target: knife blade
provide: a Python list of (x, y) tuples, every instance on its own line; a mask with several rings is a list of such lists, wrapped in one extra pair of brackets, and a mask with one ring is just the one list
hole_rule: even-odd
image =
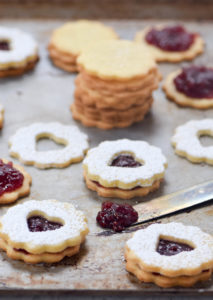
[(136, 205), (134, 205), (134, 209), (138, 212), (139, 217), (137, 223), (134, 223), (132, 226), (147, 222), (156, 219), (160, 218), (164, 216), (167, 216), (173, 213), (178, 212), (190, 207), (194, 207), (202, 203), (211, 202), (213, 199), (213, 181), (209, 181), (204, 183), (191, 187), (166, 195), (159, 197), (145, 203), (141, 203)]

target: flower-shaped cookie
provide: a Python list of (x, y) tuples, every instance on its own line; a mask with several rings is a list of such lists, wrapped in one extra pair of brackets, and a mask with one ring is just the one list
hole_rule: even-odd
[(127, 241), (126, 245), (125, 254), (127, 262), (126, 269), (134, 274), (142, 281), (149, 282), (153, 282), (163, 287), (167, 287), (179, 285), (186, 286), (190, 286), (201, 280), (206, 280), (211, 276), (213, 264), (213, 240), (212, 236), (201, 231), (198, 227), (192, 226), (186, 226), (180, 223), (170, 223), (166, 224), (154, 224), (145, 229), (137, 231), (130, 240)]
[(175, 133), (171, 140), (172, 144), (175, 149), (175, 153), (183, 157), (185, 157), (190, 161), (194, 163), (198, 163), (205, 162), (213, 166), (213, 146), (204, 147), (201, 143), (199, 137), (204, 135), (213, 136), (213, 119), (204, 119), (202, 120), (193, 120), (188, 122), (183, 125), (176, 128)]
[(9, 209), (0, 221), (0, 247), (7, 251), (8, 256), (10, 256), (14, 259), (22, 259), (27, 262), (33, 263), (42, 262), (54, 262), (60, 260), (65, 256), (73, 255), (74, 253), (78, 252), (80, 245), (84, 240), (88, 230), (85, 217), (83, 213), (75, 209), (73, 205), (63, 202), (59, 202), (55, 200), (46, 200), (40, 201), (32, 200), (21, 204), (17, 205)]
[(99, 195), (106, 197), (117, 197), (125, 199), (132, 198), (132, 197), (145, 195), (149, 192), (158, 188), (161, 181), (162, 181), (167, 163), (166, 159), (159, 148), (150, 145), (146, 142), (142, 141), (133, 141), (126, 139), (121, 139), (123, 140), (109, 141), (102, 142), (99, 146), (88, 151), (88, 153), (83, 163), (85, 180), (88, 187), (93, 190), (97, 191)]
[(20, 30), (11, 28), (0, 27), (0, 77), (5, 77), (10, 76), (19, 75), (33, 68), (38, 60), (38, 49), (37, 44), (33, 38), (28, 34)]
[(15, 201), (19, 198), (25, 196), (27, 196), (30, 192), (30, 187), (32, 180), (30, 175), (26, 172), (24, 168), (18, 165), (12, 163), (5, 159), (0, 159), (0, 204), (5, 204), (11, 203)]
[(161, 62), (165, 61), (172, 62), (178, 62), (184, 60), (191, 60), (195, 58), (199, 54), (203, 52), (204, 46), (204, 41), (198, 33), (192, 33), (188, 32), (185, 28), (179, 25), (175, 26), (167, 26), (160, 25), (153, 27), (148, 27), (138, 32), (135, 37), (135, 41), (143, 45), (146, 49), (157, 61)]
[(184, 68), (180, 70), (175, 71), (168, 75), (164, 82), (163, 89), (165, 92), (166, 96), (177, 104), (184, 107), (191, 107), (199, 109), (208, 109), (213, 107), (213, 68), (208, 68), (204, 66), (196, 66), (192, 65)]
[[(55, 122), (53, 123), (34, 123), (28, 126), (21, 128), (11, 137), (9, 141), (10, 149), (9, 151), (11, 156), (16, 157), (25, 164), (32, 165), (42, 169), (54, 167), (61, 168), (65, 167), (73, 163), (81, 161), (83, 158), (84, 154), (88, 148), (88, 140), (87, 136), (79, 131), (77, 127), (73, 126), (65, 125)], [(57, 143), (65, 145), (63, 149), (58, 150), (40, 151), (36, 150), (36, 141), (43, 137), (51, 139)]]

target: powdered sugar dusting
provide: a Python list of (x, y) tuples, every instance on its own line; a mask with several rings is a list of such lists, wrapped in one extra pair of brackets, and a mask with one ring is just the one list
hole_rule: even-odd
[[(194, 269), (198, 268), (203, 264), (209, 262), (213, 267), (213, 240), (212, 236), (208, 234), (201, 231), (198, 227), (192, 226), (186, 226), (180, 223), (176, 223), (172, 222), (167, 224), (155, 224), (151, 225), (145, 229), (140, 230), (135, 233), (131, 239), (127, 241), (127, 245), (130, 250), (132, 250), (142, 263), (150, 267), (156, 268), (156, 267), (160, 269), (163, 275), (163, 270), (169, 270), (176, 271), (182, 269)], [(166, 237), (167, 239), (174, 240), (183, 241), (183, 242), (193, 246), (193, 250), (188, 252), (184, 251), (176, 255), (171, 256), (167, 256), (161, 255), (156, 251), (157, 247), (160, 237)]]
[(20, 63), (24, 61), (29, 57), (37, 55), (38, 49), (36, 41), (28, 34), (20, 30), (12, 28), (8, 28), (0, 26), (0, 40), (5, 40), (9, 41), (11, 45), (11, 49), (8, 51), (0, 51), (0, 69), (4, 69), (8, 67), (7, 64), (16, 63)]
[(190, 157), (195, 160), (204, 161), (208, 162), (208, 160), (212, 160), (213, 164), (213, 146), (205, 147), (201, 144), (199, 140), (199, 136), (204, 135), (209, 135), (213, 136), (213, 119), (205, 119), (201, 120), (193, 120), (188, 122), (181, 126), (177, 127), (174, 135), (171, 141), (175, 148), (177, 153), (183, 156), (187, 156), (190, 160)]
[[(99, 146), (88, 151), (87, 155), (83, 162), (83, 164), (88, 176), (91, 180), (98, 180), (103, 186), (107, 182), (113, 186), (121, 187), (119, 182), (131, 184), (131, 187), (140, 186), (151, 186), (156, 179), (163, 178), (167, 162), (165, 157), (162, 153), (161, 149), (150, 145), (146, 142), (142, 141), (134, 141), (126, 139), (122, 139), (120, 140), (102, 142)], [(110, 166), (112, 159), (121, 154), (127, 153), (132, 155), (137, 161), (142, 162), (142, 166), (135, 168), (122, 168)]]
[[(55, 200), (47, 200), (39, 201), (35, 200), (31, 200), (21, 204), (17, 205), (13, 207), (9, 208), (5, 215), (1, 219), (1, 234), (6, 235), (11, 243), (19, 243), (27, 244), (28, 248), (32, 250), (32, 251), (38, 247), (52, 246), (56, 246), (59, 244), (66, 243), (69, 247), (69, 242), (75, 239), (80, 239), (81, 232), (85, 231), (87, 227), (84, 214), (80, 211), (76, 210), (74, 206), (68, 203), (59, 202)], [(41, 214), (50, 218), (56, 218), (63, 221), (63, 226), (58, 229), (51, 231), (35, 232), (31, 232), (28, 227), (27, 222), (27, 218), (33, 215), (35, 212), (35, 215)], [(80, 243), (78, 240), (78, 244)]]
[[(78, 161), (84, 156), (84, 152), (88, 149), (88, 138), (85, 134), (80, 132), (77, 127), (73, 126), (65, 125), (55, 122), (53, 123), (34, 123), (28, 126), (19, 129), (9, 140), (10, 148), (9, 152), (11, 156), (18, 157), (22, 161), (27, 164), (33, 164), (40, 168), (55, 167), (62, 167), (78, 159)], [(63, 149), (58, 150), (42, 151), (36, 151), (36, 140), (42, 136), (46, 137), (50, 137), (57, 142), (61, 142), (66, 145)]]

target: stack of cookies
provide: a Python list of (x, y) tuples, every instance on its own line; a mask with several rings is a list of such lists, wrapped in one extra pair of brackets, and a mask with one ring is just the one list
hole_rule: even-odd
[(80, 121), (86, 126), (93, 126), (103, 129), (120, 128), (129, 126), (135, 122), (141, 121), (149, 110), (153, 102), (152, 93), (158, 86), (160, 76), (155, 62), (151, 56), (146, 52), (142, 46), (133, 42), (122, 40), (113, 40), (109, 41), (101, 41), (87, 48), (78, 58), (77, 62), (80, 73), (75, 80), (76, 87), (74, 96), (75, 100), (71, 106), (71, 110), (73, 114), (73, 118)]
[(82, 20), (68, 22), (63, 25), (55, 30), (52, 35), (48, 48), (50, 57), (55, 65), (60, 68), (66, 71), (71, 72), (77, 72), (77, 66), (76, 61), (78, 56), (87, 46), (95, 41), (117, 39), (118, 37), (112, 28), (108, 27), (101, 23), (96, 21)]

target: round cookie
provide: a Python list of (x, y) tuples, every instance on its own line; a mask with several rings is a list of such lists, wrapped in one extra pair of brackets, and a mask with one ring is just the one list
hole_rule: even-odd
[(131, 239), (127, 241), (125, 249), (125, 255), (127, 263), (125, 268), (132, 273), (140, 280), (146, 282), (153, 282), (162, 287), (185, 286), (192, 286), (198, 281), (206, 280), (212, 275), (213, 259), (213, 240), (212, 236), (202, 231), (197, 227), (193, 226), (186, 226), (180, 223), (174, 223), (163, 224), (153, 224), (145, 229), (139, 230), (135, 233)]
[(82, 20), (67, 22), (59, 28), (53, 31), (51, 39), (48, 48), (50, 56), (54, 64), (60, 68), (65, 70), (69, 72), (76, 72), (77, 70), (76, 60), (78, 56), (88, 45), (92, 44), (97, 41), (116, 39), (119, 38), (112, 28), (106, 26), (100, 22), (96, 21)]
[[(194, 39), (192, 43), (189, 47), (188, 49), (181, 51), (167, 51), (160, 48), (147, 42), (146, 39), (147, 34), (153, 29), (159, 30), (160, 31), (164, 29), (165, 28), (170, 28), (181, 27), (179, 26), (167, 26), (159, 25), (152, 27), (148, 27), (136, 33), (135, 40), (138, 43), (144, 46), (151, 55), (159, 62), (179, 62), (185, 60), (190, 60), (194, 59), (197, 55), (201, 54), (204, 50), (204, 42), (200, 35), (196, 33)], [(173, 37), (174, 39), (174, 33), (172, 36), (168, 36), (167, 39), (171, 41)]]
[(3, 250), (7, 251), (7, 255), (13, 259), (20, 259), (30, 263), (47, 262), (53, 262), (60, 261), (63, 257), (73, 255), (79, 251), (80, 246), (88, 232), (88, 228), (86, 223), (86, 219), (83, 213), (75, 209), (74, 206), (69, 203), (63, 202), (59, 202), (55, 200), (44, 200), (42, 201), (32, 200), (9, 208), (5, 215), (4, 214), (0, 221), (0, 246)]
[(133, 141), (126, 139), (102, 142), (99, 146), (88, 151), (87, 155), (83, 162), (84, 173), (84, 177), (88, 188), (96, 191), (100, 196), (107, 197), (117, 197), (123, 199), (129, 199), (138, 196), (143, 196), (155, 190), (159, 187), (161, 181), (163, 180), (165, 169), (167, 165), (166, 159), (159, 148), (150, 145), (143, 141)]
[(213, 119), (204, 119), (200, 120), (192, 120), (176, 128), (175, 133), (170, 141), (175, 149), (175, 153), (181, 156), (186, 158), (190, 161), (194, 163), (199, 163), (204, 162), (208, 164), (213, 165), (213, 146), (205, 147), (199, 142), (199, 137), (203, 135), (213, 136)]
[(18, 165), (12, 163), (5, 159), (0, 159), (0, 183), (1, 181), (0, 190), (0, 204), (6, 204), (15, 202), (18, 198), (26, 196), (30, 193), (30, 187), (32, 180), (31, 176), (26, 172), (24, 168)]
[(29, 70), (33, 69), (35, 65), (38, 60), (38, 47), (36, 41), (28, 34), (20, 30), (12, 28), (8, 28), (0, 26), (0, 78), (3, 77), (13, 76), (20, 75), (24, 73)]
[[(213, 107), (213, 69), (202, 67), (193, 66), (182, 69), (173, 72), (168, 75), (163, 85), (163, 89), (165, 92), (166, 96), (177, 104), (184, 107), (192, 107), (198, 109), (208, 109)], [(183, 92), (178, 90), (176, 86), (175, 81), (181, 76), (185, 78), (182, 78), (182, 83), (183, 87), (187, 85), (189, 87), (188, 91), (192, 93), (192, 95), (188, 95)], [(211, 70), (212, 74), (211, 78), (207, 75), (204, 81), (203, 76), (206, 72), (200, 72), (200, 76), (193, 72), (194, 70), (198, 72), (203, 69)], [(201, 96), (203, 91), (207, 91), (212, 93), (212, 96), (209, 98), (205, 97), (205, 95)], [(200, 95), (199, 97), (195, 97), (192, 91), (196, 89)], [(191, 70), (191, 74), (187, 75)], [(202, 79), (203, 83), (200, 83)], [(192, 84), (193, 81), (193, 86)]]
[[(10, 138), (9, 143), (10, 148), (9, 151), (10, 155), (17, 158), (25, 164), (29, 165), (33, 165), (41, 169), (54, 167), (58, 168), (62, 168), (67, 166), (73, 163), (78, 162), (82, 160), (84, 155), (88, 148), (88, 137), (84, 134), (79, 131), (77, 127), (73, 126), (65, 125), (55, 122), (51, 123), (34, 123), (28, 126), (21, 128)], [(65, 145), (63, 149), (58, 150), (40, 151), (36, 151), (36, 141), (43, 137), (51, 139), (57, 143)]]

